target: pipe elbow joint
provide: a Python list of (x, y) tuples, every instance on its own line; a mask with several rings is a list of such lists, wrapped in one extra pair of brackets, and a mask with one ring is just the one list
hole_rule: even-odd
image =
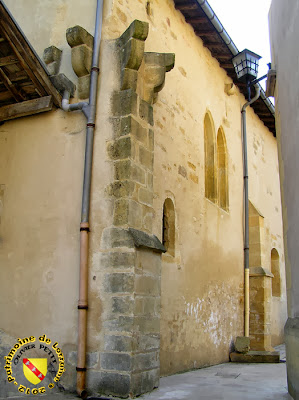
[(62, 110), (63, 110), (66, 112), (75, 111), (79, 111), (77, 110), (83, 111), (83, 112), (87, 119), (88, 118), (89, 112), (89, 104), (86, 102), (81, 102), (73, 104), (70, 104), (69, 100), (70, 96), (70, 93), (67, 91), (65, 91), (63, 97), (61, 105)]
[(69, 112), (70, 110), (70, 106), (69, 101), (70, 97), (70, 93), (66, 90), (64, 93), (61, 105), (62, 110), (67, 111), (65, 112)]
[(63, 111), (68, 112), (70, 111), (70, 106), (67, 100), (63, 99), (61, 105), (61, 107)]

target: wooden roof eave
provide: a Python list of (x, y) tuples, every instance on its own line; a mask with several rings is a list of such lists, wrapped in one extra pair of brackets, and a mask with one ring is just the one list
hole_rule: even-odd
[[(230, 47), (223, 39), (213, 24), (200, 5), (198, 0), (174, 0), (175, 6), (184, 16), (186, 20), (193, 28), (196, 34), (202, 39), (203, 43), (210, 51), (213, 57), (216, 58), (222, 68), (226, 71), (228, 76), (232, 79), (234, 83), (245, 96), (247, 95), (245, 85), (238, 81), (231, 61), (234, 55)], [(275, 120), (275, 116), (273, 113), (274, 107), (271, 102), (260, 97), (256, 102), (251, 105), (255, 112), (265, 125), (272, 133), (276, 138)], [(237, 50), (231, 39), (229, 37), (233, 46), (233, 51)], [(223, 29), (222, 34), (227, 31), (222, 27)], [(262, 108), (263, 112), (260, 111)]]
[[(53, 104), (58, 107), (61, 107), (61, 96), (52, 83), (45, 67), (31, 45), (5, 5), (2, 0), (0, 0), (0, 30), (2, 41), (5, 41), (7, 48), (11, 53), (7, 56), (0, 59), (0, 78), (3, 85), (11, 95), (10, 105), (4, 102), (3, 107), (0, 107), (0, 119), (4, 120), (37, 113), (50, 110)], [(14, 63), (18, 66), (18, 70), (16, 74), (10, 74), (27, 77), (27, 81), (22, 84), (32, 87), (31, 91), (36, 94), (33, 96), (22, 96), (22, 91), (19, 85), (15, 85), (10, 82), (11, 77), (6, 77), (3, 67), (13, 66)], [(5, 99), (6, 94), (2, 91), (0, 95)], [(15, 88), (18, 87), (18, 92)]]

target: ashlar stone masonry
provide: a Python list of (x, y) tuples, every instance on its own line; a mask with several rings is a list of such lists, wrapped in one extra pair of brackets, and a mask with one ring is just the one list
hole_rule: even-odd
[(107, 228), (103, 231), (101, 265), (105, 270), (104, 283), (105, 309), (103, 326), (104, 330), (104, 348), (100, 356), (101, 376), (100, 388), (101, 393), (124, 397), (140, 395), (158, 386), (160, 373), (159, 351), (160, 347), (160, 303), (161, 253), (166, 251), (156, 236), (152, 235), (152, 221), (154, 216), (153, 203), (153, 165), (154, 157), (153, 104), (164, 84), (166, 72), (174, 67), (174, 54), (144, 53), (144, 47), (148, 32), (148, 24), (135, 20), (116, 42), (116, 46), (119, 63), (119, 90), (112, 95), (112, 122), (114, 129), (114, 139), (107, 144), (107, 153), (114, 167), (114, 180), (107, 188), (106, 193), (113, 201), (113, 226)]

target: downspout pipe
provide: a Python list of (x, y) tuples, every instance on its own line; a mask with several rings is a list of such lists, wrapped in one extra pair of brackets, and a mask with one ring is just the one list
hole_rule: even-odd
[(257, 100), (260, 95), (260, 86), (258, 83), (254, 85), (256, 92), (254, 97), (249, 101), (244, 104), (241, 111), (241, 118), (243, 150), (243, 162), (244, 184), (244, 335), (249, 338), (249, 314), (250, 310), (249, 301), (249, 207), (248, 184), (248, 169), (247, 146), (247, 141), (246, 118), (246, 111), (247, 107)]
[(80, 397), (86, 398), (87, 394), (86, 387), (86, 356), (87, 334), (88, 287), (88, 265), (89, 243), (89, 231), (90, 195), (94, 137), (96, 117), (97, 101), (97, 92), (99, 72), (99, 60), (103, 13), (103, 0), (97, 0), (93, 52), (90, 81), (89, 102), (81, 102), (73, 104), (69, 103), (70, 93), (65, 91), (62, 102), (62, 109), (67, 112), (81, 110), (84, 114), (87, 120), (86, 131), (86, 139), (84, 169), (83, 187), (81, 217), (80, 230), (80, 262), (79, 285), (78, 318), (78, 340), (77, 363), (76, 372), (77, 370), (77, 392)]
[[(80, 234), (80, 267), (79, 290), (78, 313), (78, 341), (77, 372), (77, 392), (79, 396), (86, 397), (86, 355), (87, 333), (88, 286), (88, 265), (89, 243), (89, 223), (90, 203), (91, 179), (93, 152), (93, 148), (96, 114), (98, 77), (99, 75), (99, 64), (100, 46), (102, 26), (103, 10), (103, 0), (97, 0), (97, 4), (93, 52), (91, 72), (90, 83), (89, 103), (87, 116), (86, 137), (85, 158), (81, 215)], [(85, 109), (83, 105), (82, 111)]]

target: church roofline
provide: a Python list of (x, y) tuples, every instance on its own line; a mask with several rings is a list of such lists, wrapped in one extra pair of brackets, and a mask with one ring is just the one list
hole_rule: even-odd
[[(186, 21), (193, 27), (195, 34), (201, 38), (204, 44), (210, 51), (213, 57), (217, 59), (221, 67), (226, 70), (227, 74), (245, 97), (247, 96), (247, 90), (246, 85), (238, 80), (232, 63), (232, 59), (239, 51), (209, 4), (207, 0), (174, 0), (175, 6), (184, 16)], [(266, 96), (264, 91), (261, 86), (261, 96), (256, 102), (251, 105), (255, 112), (261, 120), (273, 134), (276, 138), (275, 119), (275, 109), (273, 104)]]

